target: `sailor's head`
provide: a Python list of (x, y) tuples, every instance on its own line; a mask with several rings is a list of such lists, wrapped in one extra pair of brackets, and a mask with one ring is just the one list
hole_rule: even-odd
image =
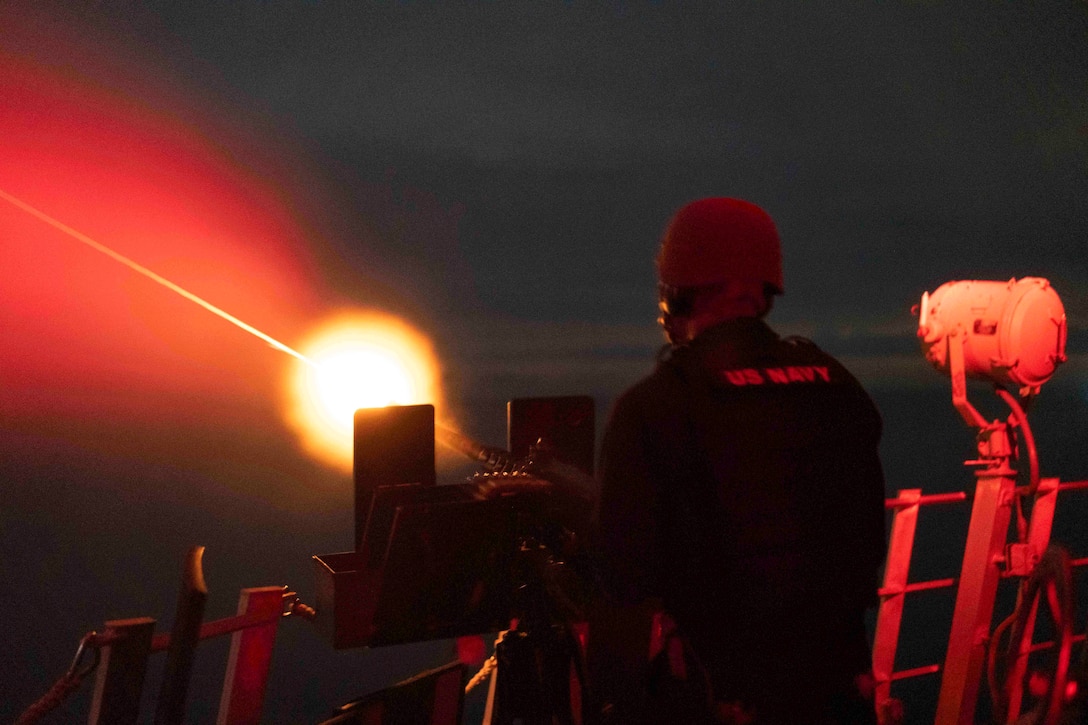
[(733, 198), (712, 197), (690, 202), (675, 213), (665, 229), (657, 259), (660, 321), (670, 342), (681, 344), (687, 342), (703, 329), (719, 321), (737, 317), (763, 317), (770, 311), (774, 296), (784, 291), (780, 239), (773, 220), (767, 212), (751, 202)]

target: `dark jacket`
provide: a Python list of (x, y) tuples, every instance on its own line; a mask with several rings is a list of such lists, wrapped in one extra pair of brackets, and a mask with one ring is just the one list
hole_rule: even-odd
[(727, 322), (702, 332), (690, 345), (676, 349), (651, 375), (627, 391), (616, 404), (605, 432), (601, 461), (601, 491), (597, 520), (605, 586), (617, 607), (657, 598), (677, 623), (709, 675), (715, 698), (754, 706), (768, 722), (819, 722), (811, 712), (870, 666), (863, 619), (864, 609), (876, 603), (877, 572), (885, 554), (883, 477), (878, 452), (882, 421), (871, 400), (848, 370), (809, 341), (780, 338), (759, 319), (747, 318)]

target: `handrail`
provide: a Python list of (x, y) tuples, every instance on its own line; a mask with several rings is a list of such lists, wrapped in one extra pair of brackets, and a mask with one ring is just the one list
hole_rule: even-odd
[[(281, 612), (256, 613), (242, 614), (202, 623), (199, 633), (199, 641), (210, 639), (255, 627), (270, 624), (283, 616)], [(164, 632), (153, 635), (150, 652), (156, 653), (168, 649), (172, 633)]]
[[(898, 535), (910, 540), (899, 542), (900, 556), (906, 555), (907, 561), (894, 564), (898, 569), (891, 586), (886, 585), (877, 590), (882, 602), (882, 610), (888, 604), (888, 616), (895, 621), (901, 616), (901, 596), (910, 593), (956, 587), (959, 583), (958, 578), (948, 578), (919, 582), (906, 583), (913, 541), (917, 507), (960, 503), (972, 500), (974, 495), (963, 491), (922, 495), (920, 489), (906, 489), (898, 492), (896, 496), (884, 499), (885, 510), (893, 512), (894, 519), (903, 530)], [(891, 654), (882, 651), (880, 660), (884, 667), (882, 675), (878, 675), (878, 683), (884, 697), (891, 697), (887, 687), (893, 682), (938, 673), (944, 669), (942, 664), (927, 665), (899, 671), (890, 671), (889, 664), (894, 657), (895, 645), (891, 644)], [(1062, 482), (1050, 478), (1049, 491), (1056, 493), (1063, 491), (1088, 490), (1088, 480)], [(1054, 642), (1044, 642), (1031, 645), (1032, 652), (1053, 648)], [(1088, 567), (1088, 556), (1069, 561), (1072, 567)], [(1028, 487), (1019, 487), (1014, 490), (1017, 495), (1028, 495)], [(1075, 643), (1084, 642), (1086, 638), (1084, 634), (1073, 637)], [(898, 622), (888, 622), (896, 632), (893, 638), (897, 639)], [(893, 541), (889, 539), (889, 567), (891, 563)], [(878, 662), (874, 643), (874, 665)], [(1031, 543), (1037, 543), (1038, 536), (1034, 536)], [(1045, 539), (1049, 539), (1047, 526)], [(1053, 498), (1048, 505), (1053, 508)], [(892, 539), (896, 535), (893, 528)], [(1049, 519), (1044, 512), (1043, 517)]]
[(878, 596), (883, 597), (898, 594), (903, 594), (951, 587), (955, 585), (957, 581), (955, 578), (940, 579), (906, 584), (905, 586), (896, 588), (890, 587), (883, 587), (878, 590)]
[(924, 495), (915, 499), (908, 497), (904, 497), (890, 498), (885, 500), (885, 509), (891, 509), (901, 508), (914, 505), (935, 505), (961, 502), (967, 500), (967, 494), (964, 492), (954, 492), (950, 493)]
[(1081, 480), (1083, 481), (1061, 482), (1058, 486), (1059, 490), (1077, 490), (1088, 489), (1088, 480)]
[(897, 681), (910, 678), (932, 674), (939, 672), (941, 668), (941, 664), (933, 664), (896, 672), (891, 675), (891, 681)]

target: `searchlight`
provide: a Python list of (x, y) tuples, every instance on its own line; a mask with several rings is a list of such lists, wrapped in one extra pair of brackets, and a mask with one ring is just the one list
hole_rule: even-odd
[(953, 281), (943, 284), (932, 293), (925, 292), (918, 307), (919, 324), (917, 332), (926, 358), (937, 370), (951, 377), (954, 405), (970, 426), (983, 427), (989, 425), (966, 400), (965, 378), (990, 381), (1000, 388), (1018, 390), (1022, 399), (1034, 395), (1066, 359), (1065, 349), (1067, 332), (1065, 311), (1059, 296), (1046, 278), (1027, 277), (1006, 281)]

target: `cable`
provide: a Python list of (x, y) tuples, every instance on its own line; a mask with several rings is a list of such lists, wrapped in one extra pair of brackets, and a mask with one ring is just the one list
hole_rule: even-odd
[(1027, 450), (1030, 474), (1027, 495), (1035, 495), (1040, 481), (1039, 465), (1036, 444), (1024, 409), (1013, 395), (1001, 386), (995, 386), (996, 394), (1003, 399), (1012, 411), (1010, 421), (1015, 417), (1016, 425), (1022, 432), (1023, 441)]

